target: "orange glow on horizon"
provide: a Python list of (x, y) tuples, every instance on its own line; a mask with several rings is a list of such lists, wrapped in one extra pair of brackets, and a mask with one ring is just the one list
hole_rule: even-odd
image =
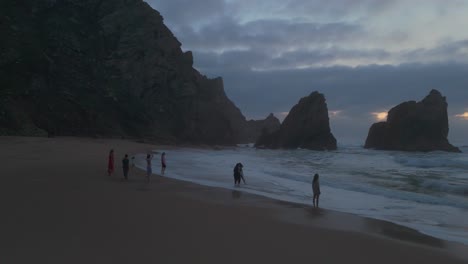
[(386, 112), (373, 112), (371, 113), (377, 121), (386, 121), (388, 113)]
[(468, 120), (468, 112), (463, 112), (465, 113), (455, 115), (455, 117), (465, 120)]

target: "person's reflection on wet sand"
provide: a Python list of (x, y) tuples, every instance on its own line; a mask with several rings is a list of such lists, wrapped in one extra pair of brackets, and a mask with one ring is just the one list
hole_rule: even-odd
[(241, 197), (241, 192), (236, 190), (233, 190), (232, 193), (232, 198), (235, 199), (240, 199)]

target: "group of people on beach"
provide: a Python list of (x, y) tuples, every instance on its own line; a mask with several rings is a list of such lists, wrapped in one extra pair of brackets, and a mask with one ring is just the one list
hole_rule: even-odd
[[(128, 154), (125, 154), (122, 160), (122, 165), (124, 180), (128, 181), (129, 169), (135, 167), (135, 163), (134, 162), (135, 158), (134, 155), (131, 159), (132, 161), (130, 167), (130, 161), (128, 157)], [(108, 160), (108, 166), (107, 173), (108, 171), (108, 176), (112, 176), (114, 172), (115, 163), (114, 160), (114, 151), (112, 148), (109, 153)], [(153, 154), (151, 153), (152, 154), (147, 154), (146, 159), (147, 168), (146, 170), (147, 174), (146, 175), (146, 179), (149, 184), (150, 180), (150, 177), (152, 173), (152, 164)], [(166, 163), (166, 154), (164, 151), (161, 155), (161, 175), (164, 175), (165, 170), (167, 166)]]
[[(147, 172), (146, 179), (149, 184), (150, 180), (150, 177), (152, 173), (152, 165), (153, 153), (149, 154), (147, 154), (146, 159), (146, 165), (147, 163), (146, 172)], [(166, 167), (167, 167), (166, 162), (166, 153), (164, 152), (162, 152), (161, 157), (161, 175), (164, 175)]]
[[(319, 197), (321, 193), (320, 191), (319, 176), (318, 174), (315, 174), (312, 181), (313, 204), (314, 208), (319, 206)], [(234, 185), (239, 186), (242, 180), (245, 185), (246, 183), (243, 171), (243, 163), (237, 163), (233, 169), (234, 175)], [(127, 154), (125, 154), (122, 160), (122, 165), (124, 180), (128, 182), (128, 176), (130, 168), (135, 166), (134, 161), (135, 157), (134, 156), (131, 158), (132, 162), (130, 167), (130, 161)], [(149, 184), (152, 171), (152, 165), (153, 153), (148, 153), (145, 159), (146, 163), (146, 180)], [(114, 172), (114, 151), (112, 148), (109, 153), (108, 160), (108, 175), (111, 176)], [(161, 175), (164, 175), (166, 167), (166, 153), (162, 151), (161, 158)]]
[[(313, 204), (314, 209), (319, 207), (319, 197), (321, 193), (320, 189), (319, 178), (319, 174), (315, 174), (312, 181)], [(234, 184), (235, 186), (239, 186), (241, 182), (241, 179), (246, 185), (246, 182), (244, 178), (243, 168), (243, 164), (241, 163), (237, 163), (234, 168)]]

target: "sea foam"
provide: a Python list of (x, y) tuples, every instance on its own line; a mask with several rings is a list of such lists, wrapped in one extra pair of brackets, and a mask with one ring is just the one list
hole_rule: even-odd
[[(217, 150), (184, 148), (166, 151), (168, 167), (166, 171), (166, 176), (210, 186), (243, 191), (292, 202), (311, 204), (311, 181), (314, 174), (319, 172), (322, 191), (321, 200), (321, 207), (390, 221), (416, 229), (424, 233), (445, 239), (468, 244), (468, 163), (468, 155), (464, 153), (411, 153), (392, 151), (380, 151), (364, 149), (358, 146), (341, 146), (340, 150), (323, 152), (306, 150), (257, 150), (248, 145), (243, 147)], [(233, 167), (238, 162), (243, 163), (245, 177), (248, 184), (234, 187), (233, 180)], [(138, 158), (140, 167), (144, 168), (144, 156)], [(154, 171), (158, 171), (159, 164), (154, 164)]]

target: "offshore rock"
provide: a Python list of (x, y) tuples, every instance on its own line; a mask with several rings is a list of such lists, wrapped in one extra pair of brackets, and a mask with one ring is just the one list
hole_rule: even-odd
[(301, 99), (291, 110), (281, 125), (279, 130), (269, 133), (266, 130), (257, 141), (255, 146), (262, 148), (282, 148), (289, 149), (302, 148), (316, 150), (335, 150), (337, 146), (336, 140), (330, 130), (327, 104), (323, 95), (317, 92), (313, 92), (308, 96)]
[(404, 102), (393, 108), (388, 113), (387, 121), (373, 124), (370, 129), (364, 148), (371, 148), (383, 150), (422, 151), (436, 151), (461, 152), (458, 148), (450, 144), (447, 138), (449, 129), (446, 98), (442, 96), (440, 92), (436, 90), (432, 90), (429, 95), (419, 102), (412, 101)]

